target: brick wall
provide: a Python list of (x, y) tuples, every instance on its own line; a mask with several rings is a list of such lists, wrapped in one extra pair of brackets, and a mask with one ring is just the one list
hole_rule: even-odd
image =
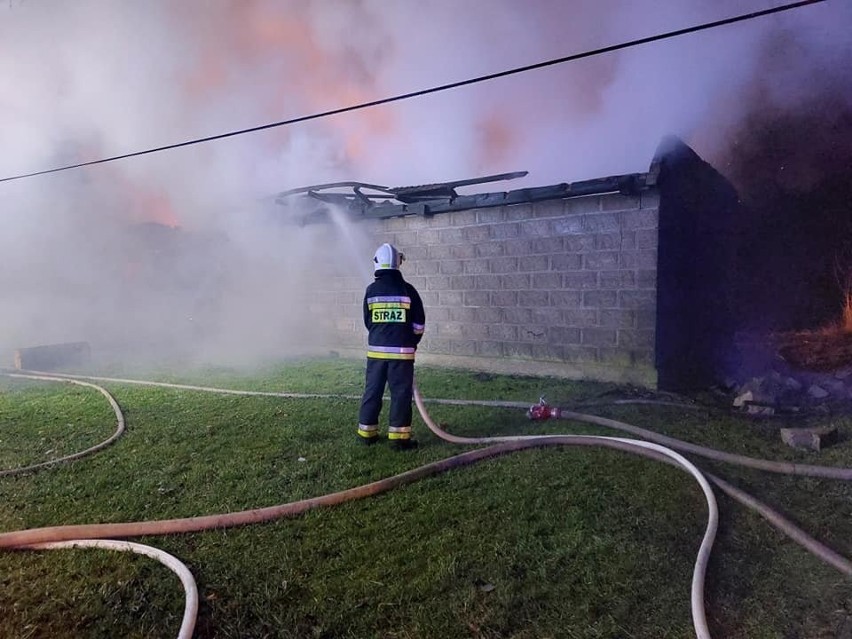
[[(659, 195), (652, 189), (635, 196), (605, 194), (423, 216), (408, 216), (361, 223), (375, 245), (390, 241), (407, 255), (402, 274), (421, 292), (427, 314), (427, 330), (418, 353), (418, 361), (504, 372), (547, 374), (573, 378), (590, 378), (652, 385), (656, 382), (654, 355)], [(361, 320), (364, 278), (341, 273), (329, 293), (339, 307), (333, 342), (336, 348), (364, 353), (365, 333)]]

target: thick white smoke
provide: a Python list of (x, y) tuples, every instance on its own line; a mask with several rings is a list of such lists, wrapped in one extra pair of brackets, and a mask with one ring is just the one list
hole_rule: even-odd
[[(804, 88), (851, 59), (845, 25), (852, 23), (849, 3), (829, 2), (785, 14), (409, 101), (90, 168), (0, 184), (0, 349), (82, 338), (96, 344), (131, 345), (148, 353), (192, 342), (210, 358), (276, 356), (321, 340), (298, 305), (318, 286), (319, 263), (333, 259), (355, 273), (354, 254), (369, 260), (371, 247), (356, 239), (356, 247), (336, 245), (357, 234), (281, 225), (256, 202), (283, 189), (338, 180), (356, 180), (389, 185), (418, 184), (516, 170), (530, 170), (530, 177), (505, 187), (549, 184), (645, 170), (660, 138), (667, 133), (678, 133), (710, 160), (726, 153), (727, 137), (749, 110), (755, 86), (766, 87), (760, 97), (791, 108)], [(780, 4), (764, 1), (562, 0), (465, 2), (454, 1), (168, 0), (11, 0), (0, 8), (0, 177), (164, 145), (402, 93)], [(782, 34), (796, 67), (772, 65), (772, 49)], [(141, 223), (180, 226), (177, 232)]]

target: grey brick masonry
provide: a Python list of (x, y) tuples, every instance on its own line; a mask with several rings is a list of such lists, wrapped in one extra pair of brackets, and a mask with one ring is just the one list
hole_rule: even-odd
[[(420, 290), (426, 306), (427, 328), (417, 360), (501, 372), (548, 374), (571, 378), (586, 378), (654, 385), (654, 316), (656, 309), (657, 241), (659, 199), (654, 189), (637, 196), (606, 194), (424, 216), (411, 216), (364, 222), (376, 243), (391, 242), (407, 255), (402, 274)], [(333, 286), (339, 319), (335, 331), (336, 345), (345, 350), (361, 351), (365, 341), (361, 321), (361, 283), (355, 278), (342, 278)]]

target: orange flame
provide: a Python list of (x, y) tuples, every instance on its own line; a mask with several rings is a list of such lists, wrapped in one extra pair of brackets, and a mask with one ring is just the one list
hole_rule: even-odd
[[(370, 101), (379, 97), (369, 84), (347, 74), (345, 60), (333, 59), (335, 54), (323, 48), (317, 41), (311, 26), (305, 18), (294, 14), (282, 15), (274, 6), (250, 0), (229, 5), (226, 15), (226, 29), (213, 24), (214, 31), (202, 40), (199, 56), (184, 78), (184, 89), (191, 100), (215, 100), (218, 94), (227, 90), (232, 69), (249, 69), (282, 61), (280, 83), (266, 92), (265, 103), (256, 105), (257, 117), (275, 120), (336, 107)], [(340, 137), (345, 160), (350, 161), (365, 157), (374, 136), (386, 136), (393, 132), (394, 126), (389, 110), (375, 108), (352, 113), (340, 118), (330, 118), (314, 124), (334, 131)], [(290, 135), (286, 128), (269, 130), (258, 144), (278, 149), (288, 142)], [(178, 3), (173, 10), (183, 12)]]
[(842, 314), (841, 329), (843, 332), (852, 333), (852, 291), (846, 291), (845, 293), (843, 310)]
[(179, 226), (179, 221), (175, 212), (171, 201), (165, 193), (159, 192), (143, 195), (140, 200), (142, 217), (147, 221), (157, 223), (174, 228)]
[(517, 135), (510, 118), (507, 114), (494, 112), (481, 121), (479, 125), (480, 141), (479, 154), (480, 152), (479, 164), (485, 170), (495, 169), (508, 162), (517, 141)]

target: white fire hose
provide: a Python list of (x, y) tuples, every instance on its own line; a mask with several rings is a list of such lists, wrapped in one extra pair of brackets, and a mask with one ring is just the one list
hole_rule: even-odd
[(165, 551), (149, 546), (133, 542), (105, 539), (79, 539), (77, 540), (36, 543), (19, 547), (31, 550), (46, 550), (76, 548), (95, 548), (128, 552), (147, 556), (166, 566), (179, 577), (184, 588), (186, 599), (181, 624), (177, 637), (181, 639), (191, 639), (193, 634), (196, 621), (199, 600), (196, 583), (191, 572), (185, 564)]
[[(700, 639), (710, 639), (704, 606), (704, 578), (718, 523), (718, 509), (710, 484), (701, 471), (671, 447), (722, 461), (781, 473), (847, 479), (852, 479), (852, 469), (801, 465), (750, 458), (694, 445), (613, 420), (557, 409), (553, 417), (569, 418), (633, 432), (649, 439), (663, 440), (670, 448), (657, 443), (614, 437), (575, 435), (546, 435), (467, 438), (444, 432), (429, 416), (419, 391), (415, 388), (415, 401), (425, 423), (441, 439), (458, 444), (494, 444), (486, 448), (477, 449), (365, 485), (317, 497), (275, 506), (232, 513), (157, 521), (59, 526), (0, 533), (0, 548), (28, 548), (53, 547), (56, 542), (88, 546), (93, 539), (120, 545), (122, 550), (134, 550), (139, 545), (103, 539), (107, 537), (126, 537), (198, 531), (261, 522), (296, 515), (311, 509), (375, 495), (420, 479), (505, 453), (534, 447), (576, 445), (609, 447), (648, 457), (680, 467), (692, 475), (703, 491), (708, 505), (708, 522), (694, 567), (691, 591), (691, 608), (696, 636)], [(755, 510), (776, 527), (811, 552), (848, 576), (852, 576), (852, 563), (819, 542), (761, 502), (718, 478), (708, 474), (711, 481), (736, 500)], [(12, 374), (12, 376), (47, 381), (66, 381), (96, 388), (107, 397), (116, 414), (120, 428), (109, 440), (80, 453), (15, 471), (26, 472), (93, 453), (112, 442), (123, 432), (124, 420), (117, 403), (105, 389), (64, 375), (44, 375)], [(87, 379), (219, 393), (299, 398), (306, 397), (342, 397), (337, 395), (244, 391), (126, 379), (83, 377)], [(178, 639), (186, 639), (192, 635), (192, 625), (187, 632), (187, 619), (190, 612), (194, 626), (198, 597), (192, 577), (176, 570), (184, 584), (188, 599)], [(472, 400), (429, 400), (458, 405), (519, 406), (517, 402), (484, 402)]]

